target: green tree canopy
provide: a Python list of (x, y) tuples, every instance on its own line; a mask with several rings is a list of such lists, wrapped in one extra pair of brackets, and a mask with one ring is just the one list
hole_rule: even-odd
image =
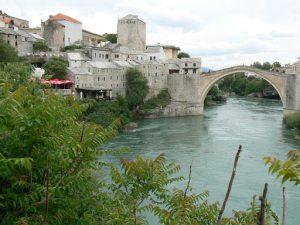
[(52, 78), (65, 79), (67, 74), (67, 70), (68, 62), (61, 58), (57, 58), (55, 57), (53, 58), (52, 58), (47, 62), (43, 65), (43, 67), (45, 70), (45, 74), (52, 76)]
[(19, 61), (19, 57), (18, 57), (17, 53), (14, 48), (7, 43), (1, 38), (0, 39), (0, 62), (14, 62)]
[(113, 33), (106, 33), (104, 35), (103, 33), (103, 37), (106, 38), (104, 39), (112, 43), (117, 43), (117, 34)]
[(270, 70), (272, 67), (270, 63), (271, 62), (264, 62), (262, 65), (262, 69), (265, 70)]
[(262, 69), (262, 64), (259, 62), (255, 62), (250, 66), (260, 69)]
[(48, 49), (48, 44), (44, 41), (39, 40), (39, 41), (34, 42), (33, 44), (33, 48), (34, 52), (39, 51), (48, 51), (49, 47)]
[(190, 58), (190, 55), (188, 53), (184, 52), (180, 52), (177, 57), (177, 58), (181, 59), (182, 58)]
[(280, 68), (281, 66), (280, 62), (277, 61), (273, 63), (272, 66), (274, 68)]
[(126, 79), (127, 83), (126, 92), (126, 96), (128, 103), (130, 109), (136, 109), (137, 106), (141, 106), (143, 103), (145, 98), (149, 91), (148, 81), (147, 80), (142, 74), (140, 71), (134, 68), (130, 68), (126, 73)]

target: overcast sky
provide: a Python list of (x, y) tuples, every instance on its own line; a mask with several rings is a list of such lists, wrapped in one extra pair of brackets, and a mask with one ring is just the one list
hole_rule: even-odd
[(41, 20), (45, 21), (51, 15), (62, 13), (70, 16), (82, 22), (84, 29), (101, 34), (106, 33), (116, 33), (118, 19), (130, 14), (138, 15), (147, 24), (147, 44), (154, 44), (158, 43), (176, 45), (186, 52), (195, 57), (202, 57), (203, 66), (214, 69), (243, 64), (249, 64), (255, 61), (279, 61), (283, 64), (293, 62), (300, 56), (300, 0), (294, 0), (166, 0), (38, 0), (0, 0), (2, 10), (11, 15), (29, 20), (31, 27), (40, 26)]

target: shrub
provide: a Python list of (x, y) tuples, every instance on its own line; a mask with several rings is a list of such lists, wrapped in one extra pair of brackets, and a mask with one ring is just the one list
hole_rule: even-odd
[(295, 128), (300, 130), (300, 113), (292, 113), (294, 114), (286, 115), (284, 118), (284, 122), (288, 128), (293, 128), (291, 129)]
[(49, 48), (48, 47), (47, 43), (44, 41), (37, 41), (33, 43), (33, 48), (34, 52), (39, 51), (48, 51)]

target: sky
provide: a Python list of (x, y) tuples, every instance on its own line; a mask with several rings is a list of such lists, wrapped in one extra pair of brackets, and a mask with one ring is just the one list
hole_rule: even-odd
[(214, 69), (219, 69), (242, 64), (249, 65), (255, 61), (263, 62), (267, 61), (271, 62), (278, 61), (282, 64), (295, 62), (300, 55), (300, 0), (294, 0), (166, 0), (38, 0), (0, 0), (0, 9), (10, 15), (28, 20), (31, 27), (40, 26), (41, 21), (47, 20), (50, 15), (62, 13), (81, 21), (84, 29), (100, 34), (107, 33), (116, 33), (118, 19), (130, 14), (138, 15), (140, 19), (146, 22), (147, 44), (166, 44), (178, 46), (183, 51), (189, 53), (192, 57), (202, 57), (202, 66)]

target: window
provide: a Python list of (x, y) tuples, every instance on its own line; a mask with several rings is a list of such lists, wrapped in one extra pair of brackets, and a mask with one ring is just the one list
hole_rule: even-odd
[(117, 75), (117, 79), (118, 81), (118, 77)]
[(18, 42), (16, 40), (15, 44), (16, 48), (18, 46)]
[(155, 76), (157, 76), (157, 72), (156, 71)]
[(117, 54), (115, 54), (115, 58), (119, 58), (119, 55)]
[(118, 88), (118, 83), (117, 86)]
[(103, 77), (103, 81), (105, 81), (105, 77)]
[(152, 60), (152, 56), (150, 56), (150, 60)]
[(189, 73), (188, 72), (188, 69), (184, 69), (185, 74)]
[(187, 65), (189, 64), (185, 63), (185, 67), (189, 66)]
[(196, 74), (196, 69), (193, 69), (193, 74)]
[(105, 54), (105, 58), (108, 59), (108, 54)]
[(15, 39), (17, 39), (17, 35), (15, 35)]
[(193, 66), (196, 67), (196, 63), (193, 63)]
[(94, 57), (96, 58), (96, 53), (94, 53)]
[(98, 75), (98, 77), (98, 82), (100, 79)]
[(156, 56), (153, 56), (154, 61), (156, 58)]

